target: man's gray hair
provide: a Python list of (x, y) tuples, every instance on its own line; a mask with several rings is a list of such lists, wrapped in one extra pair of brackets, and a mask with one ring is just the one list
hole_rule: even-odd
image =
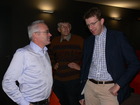
[(58, 28), (61, 27), (62, 24), (64, 23), (68, 23), (71, 29), (71, 27), (72, 27), (70, 22), (66, 21), (62, 21), (58, 23), (57, 26)]
[(31, 25), (28, 26), (28, 34), (30, 41), (32, 39), (32, 35), (34, 32), (38, 32), (39, 31), (38, 24), (43, 23), (45, 24), (45, 21), (43, 20), (37, 20), (33, 22), (32, 21)]

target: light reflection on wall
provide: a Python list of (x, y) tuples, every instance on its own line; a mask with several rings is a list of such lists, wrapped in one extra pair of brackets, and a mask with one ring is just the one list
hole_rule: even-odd
[(116, 9), (114, 9), (110, 11), (110, 17), (115, 20), (121, 20), (121, 17), (119, 11)]
[(118, 1), (114, 2), (111, 2), (106, 5), (108, 5), (116, 7), (121, 7), (126, 8), (130, 7), (128, 8), (135, 7), (136, 4), (130, 1), (125, 2), (127, 1), (116, 2)]
[[(53, 11), (55, 10), (54, 0), (42, 0), (38, 3), (38, 7), (37, 7), (40, 11), (39, 15), (38, 13), (38, 18), (41, 19), (48, 21), (46, 22), (49, 23), (47, 22), (51, 22), (55, 19), (52, 18), (54, 18), (53, 13), (52, 15)], [(51, 12), (49, 11), (52, 11), (52, 14)], [(47, 12), (48, 10), (49, 12)]]
[(54, 7), (52, 3), (48, 1), (43, 1), (45, 2), (41, 2), (38, 6), (39, 9), (42, 10), (54, 10)]
[(39, 0), (37, 5), (36, 6), (38, 7), (35, 7), (39, 10), (44, 11), (42, 10), (55, 11), (56, 10), (63, 5), (63, 1), (62, 3), (63, 0)]

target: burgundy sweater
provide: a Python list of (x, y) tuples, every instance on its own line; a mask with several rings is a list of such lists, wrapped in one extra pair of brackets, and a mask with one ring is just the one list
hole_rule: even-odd
[(77, 64), (81, 65), (83, 49), (83, 41), (84, 41), (82, 37), (76, 35), (72, 35), (70, 40), (68, 41), (64, 41), (64, 39), (61, 43), (60, 40), (61, 37), (60, 36), (56, 37), (53, 39), (49, 48), (49, 52), (52, 63), (52, 65), (53, 67), (56, 62), (60, 63), (59, 64), (59, 68), (53, 72), (54, 74), (54, 79), (62, 81), (66, 81), (78, 79), (80, 78), (80, 71), (78, 70), (72, 69), (68, 67), (68, 63), (73, 62), (77, 63)]

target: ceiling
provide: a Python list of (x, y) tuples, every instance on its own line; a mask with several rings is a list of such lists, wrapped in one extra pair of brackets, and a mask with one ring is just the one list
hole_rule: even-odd
[(79, 1), (93, 3), (105, 5), (111, 6), (124, 8), (131, 9), (140, 10), (140, 0), (76, 0), (74, 1)]
[[(130, 9), (140, 10), (140, 0), (74, 0), (72, 1), (86, 2), (91, 3), (104, 5), (118, 7)], [(0, 4), (0, 5), (9, 4), (17, 4), (17, 2), (21, 2), (22, 3), (23, 1), (27, 3), (27, 4), (31, 4), (31, 5), (36, 7), (40, 4), (43, 3), (41, 4), (45, 4), (49, 5), (50, 3), (56, 6), (53, 6), (56, 8), (58, 5), (59, 4), (61, 8), (62, 4), (65, 4), (62, 2), (66, 2), (68, 0), (3, 0)]]

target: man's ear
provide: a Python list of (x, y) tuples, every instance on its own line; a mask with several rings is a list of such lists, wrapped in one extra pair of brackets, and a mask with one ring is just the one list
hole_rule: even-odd
[(59, 27), (57, 28), (58, 32), (60, 32), (60, 28)]
[(32, 38), (32, 39), (36, 40), (38, 36), (38, 34), (37, 33), (33, 33)]
[(101, 18), (101, 23), (103, 26), (104, 22), (104, 18)]

